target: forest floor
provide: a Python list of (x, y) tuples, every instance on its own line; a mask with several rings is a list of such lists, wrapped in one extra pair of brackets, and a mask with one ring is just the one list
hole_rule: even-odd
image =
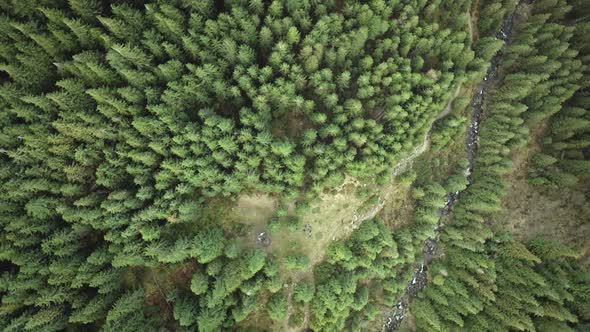
[(266, 223), (271, 217), (276, 207), (276, 200), (268, 195), (256, 194), (251, 195), (244, 195), (240, 196), (235, 209), (236, 217), (239, 218), (239, 221), (262, 229), (266, 227)]
[[(312, 265), (322, 261), (325, 249), (330, 242), (341, 239), (352, 233), (355, 223), (359, 219), (357, 208), (363, 205), (363, 200), (355, 195), (357, 185), (351, 182), (342, 187), (341, 191), (334, 194), (322, 194), (316, 202), (311, 204), (311, 212), (299, 216), (300, 220), (298, 229), (290, 232), (285, 225), (277, 234), (269, 234), (271, 242), (267, 249), (280, 258), (298, 249), (302, 253), (308, 256)], [(268, 222), (272, 216), (278, 203), (275, 198), (267, 195), (258, 194), (254, 195), (242, 196), (238, 199), (236, 211), (239, 222), (249, 225), (251, 230), (246, 241), (247, 245), (256, 245), (257, 236), (262, 232), (266, 231)], [(311, 236), (302, 230), (305, 225), (311, 226)]]
[(531, 132), (531, 142), (526, 146), (515, 151), (512, 156), (513, 164), (513, 172), (507, 175), (506, 182), (509, 186), (503, 203), (504, 209), (495, 215), (493, 223), (500, 225), (516, 234), (521, 239), (526, 241), (539, 236), (557, 240), (575, 247), (582, 255), (582, 261), (586, 267), (590, 266), (590, 207), (585, 199), (588, 194), (588, 184), (581, 184), (575, 188), (548, 189), (543, 187), (533, 186), (528, 183), (528, 164), (531, 156), (540, 149), (538, 138), (542, 136), (545, 129), (542, 124), (535, 130)]

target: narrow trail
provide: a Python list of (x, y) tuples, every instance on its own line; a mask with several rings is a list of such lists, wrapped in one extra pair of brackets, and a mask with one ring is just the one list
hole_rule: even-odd
[(471, 41), (475, 40), (474, 39), (474, 34), (472, 24), (472, 20), (470, 16), (470, 19), (468, 21), (468, 28), (470, 36)]
[(450, 113), (452, 109), (452, 105), (453, 101), (457, 98), (461, 91), (462, 87), (462, 85), (458, 85), (451, 99), (447, 104), (441, 113), (437, 116), (437, 120), (445, 117)]
[[(406, 286), (395, 307), (384, 312), (384, 321), (383, 330), (390, 331), (396, 330), (400, 325), (406, 315), (409, 306), (413, 299), (427, 285), (427, 275), (428, 265), (433, 259), (441, 233), (444, 228), (444, 223), (443, 223), (464, 190), (462, 191), (448, 193), (446, 202), (444, 207), (438, 211), (439, 219), (438, 223), (435, 229), (435, 237), (427, 239), (424, 244), (423, 249), (424, 259), (414, 265), (414, 272), (412, 278)], [(475, 158), (478, 149), (479, 131), (479, 127), (484, 107), (484, 94), (491, 85), (497, 80), (498, 76), (497, 71), (505, 52), (508, 41), (511, 34), (515, 16), (519, 7), (527, 1), (520, 0), (515, 11), (507, 16), (503, 22), (500, 31), (497, 32), (496, 37), (504, 41), (504, 47), (494, 55), (490, 61), (490, 65), (483, 80), (478, 87), (471, 103), (472, 112), (471, 117), (471, 123), (467, 131), (466, 148), (469, 164), (465, 173), (469, 183), (467, 187), (468, 189), (472, 180), (471, 174), (473, 170)]]
[(287, 300), (287, 304), (285, 318), (283, 322), (283, 331), (288, 331), (290, 330), (289, 325), (289, 320), (292, 309), (292, 297), (294, 286), (294, 282), (288, 286)]
[[(433, 125), (436, 120), (440, 119), (449, 114), (452, 108), (452, 104), (460, 93), (461, 89), (461, 85), (458, 85), (455, 91), (443, 110), (431, 123), (427, 132), (425, 133), (421, 144), (413, 149), (412, 152), (397, 162), (392, 168), (391, 174), (392, 178), (403, 173), (412, 166), (413, 161), (429, 149), (430, 145), (430, 135)], [(391, 195), (391, 190), (386, 190), (384, 196), (380, 198), (379, 203), (374, 206), (367, 212), (361, 215), (354, 215), (354, 223), (353, 228), (358, 227), (362, 222), (373, 218), (380, 212)], [(332, 237), (335, 231), (329, 236)]]
[[(467, 20), (469, 33), (471, 42), (473, 43), (475, 40), (475, 32), (473, 28), (473, 22), (474, 20), (473, 13), (469, 12), (469, 19)], [(479, 4), (479, 0), (477, 0), (475, 6), (473, 7), (478, 8)]]
[(453, 103), (460, 93), (462, 86), (459, 84), (456, 88), (453, 94), (450, 99), (447, 103), (444, 108), (430, 124), (429, 129), (424, 135), (423, 139), (421, 144), (413, 149), (412, 152), (397, 162), (392, 168), (392, 176), (394, 177), (406, 171), (411, 165), (414, 160), (422, 154), (427, 151), (430, 146), (430, 140), (429, 140), (433, 125), (438, 120), (445, 117), (451, 112)]
[[(410, 154), (403, 158), (394, 165), (391, 172), (392, 178), (405, 172), (413, 165), (413, 161), (429, 149), (430, 145), (430, 135), (433, 126), (436, 121), (448, 115), (452, 109), (452, 104), (459, 95), (461, 91), (462, 86), (458, 85), (449, 101), (447, 103), (443, 110), (435, 119), (430, 125), (429, 129), (425, 134), (421, 145), (414, 148)], [(381, 198), (379, 203), (375, 206), (366, 214), (358, 217), (358, 224), (363, 221), (374, 218), (382, 209), (392, 193), (389, 189), (383, 198)]]

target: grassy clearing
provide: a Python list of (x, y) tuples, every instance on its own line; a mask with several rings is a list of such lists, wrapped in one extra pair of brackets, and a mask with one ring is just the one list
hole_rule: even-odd
[[(356, 212), (363, 204), (363, 200), (355, 195), (356, 184), (347, 185), (338, 193), (331, 195), (322, 195), (321, 199), (311, 205), (309, 212), (299, 215), (299, 222), (297, 228), (290, 228), (284, 221), (279, 232), (270, 235), (271, 243), (266, 249), (271, 253), (280, 258), (292, 253), (296, 249), (309, 257), (312, 266), (323, 259), (325, 249), (330, 242), (348, 236), (353, 230)], [(273, 215), (278, 204), (275, 198), (265, 195), (258, 195), (254, 196), (243, 196), (238, 199), (237, 205), (233, 210), (235, 217), (239, 222), (249, 226), (250, 230), (244, 240), (245, 245), (256, 245), (256, 237), (262, 232), (268, 232), (268, 222)], [(307, 223), (312, 227), (311, 238), (302, 230)], [(294, 213), (294, 208), (289, 206), (290, 214)]]
[(409, 225), (412, 219), (413, 203), (411, 195), (411, 186), (401, 186), (394, 189), (394, 193), (390, 196), (390, 200), (385, 204), (379, 216), (390, 229), (398, 229)]
[[(358, 225), (363, 218), (362, 212), (371, 198), (359, 194), (364, 188), (366, 192), (376, 192), (373, 186), (365, 185), (348, 178), (343, 185), (333, 192), (321, 195), (317, 201), (312, 203), (307, 211), (298, 215), (299, 221), (296, 227), (288, 225), (289, 216), (282, 218), (280, 230), (273, 233), (269, 232), (268, 223), (275, 213), (279, 204), (276, 198), (266, 195), (248, 195), (239, 197), (228, 219), (241, 225), (243, 234), (240, 238), (243, 246), (257, 246), (257, 236), (262, 232), (269, 234), (272, 243), (264, 249), (270, 254), (279, 260), (280, 266), (279, 272), (284, 284), (283, 291), (289, 298), (295, 284), (299, 281), (305, 279), (313, 279), (313, 266), (323, 260), (326, 249), (331, 242), (348, 237)], [(288, 305), (287, 316), (282, 324), (269, 322), (265, 325), (257, 319), (265, 316), (263, 307), (259, 308), (252, 317), (253, 324), (246, 322), (241, 326), (268, 327), (272, 326), (272, 330), (295, 331), (305, 330), (309, 313), (309, 307), (300, 308), (289, 300)], [(285, 269), (285, 258), (293, 255), (304, 255), (309, 261), (309, 267), (302, 271)], [(292, 203), (288, 208), (288, 215), (295, 216), (295, 208)], [(304, 232), (305, 225), (311, 226), (311, 234)]]
[[(347, 238), (361, 222), (374, 216), (380, 208), (384, 209), (383, 215), (387, 216), (389, 226), (393, 229), (411, 220), (410, 186), (393, 182), (386, 186), (378, 186), (374, 184), (363, 183), (348, 178), (342, 186), (331, 192), (322, 194), (316, 202), (312, 202), (306, 212), (298, 214), (299, 222), (297, 227), (289, 227), (288, 222), (289, 216), (282, 218), (282, 225), (279, 231), (270, 233), (268, 223), (280, 206), (276, 198), (265, 195), (248, 195), (239, 198), (227, 219), (242, 225), (247, 230), (241, 238), (243, 246), (256, 246), (256, 237), (263, 231), (270, 234), (271, 244), (265, 250), (280, 261), (280, 277), (284, 284), (283, 291), (288, 297), (297, 281), (313, 278), (313, 266), (322, 261), (327, 248), (332, 242)], [(306, 329), (309, 308), (299, 308), (289, 300), (288, 314), (283, 324), (267, 322), (271, 325), (254, 324), (250, 326), (272, 326), (275, 330), (298, 331)], [(285, 269), (285, 258), (292, 255), (305, 255), (309, 260), (310, 267), (301, 271)], [(288, 206), (288, 215), (295, 215), (295, 208), (292, 204)], [(306, 224), (312, 227), (311, 236), (303, 230)], [(255, 313), (252, 317), (263, 317), (264, 308), (260, 308), (259, 314)], [(301, 325), (296, 324), (302, 320), (300, 316), (304, 316)], [(251, 323), (246, 323), (241, 326), (247, 326)]]

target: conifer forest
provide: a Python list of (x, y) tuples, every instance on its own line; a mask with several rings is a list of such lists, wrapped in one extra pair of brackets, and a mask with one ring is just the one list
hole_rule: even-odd
[(480, 331), (590, 332), (590, 0), (0, 0), (0, 331), (212, 332), (217, 331)]

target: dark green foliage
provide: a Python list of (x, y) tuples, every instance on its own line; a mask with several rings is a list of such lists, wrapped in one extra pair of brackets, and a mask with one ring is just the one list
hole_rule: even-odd
[(198, 272), (194, 273), (191, 280), (190, 287), (191, 290), (194, 294), (199, 295), (205, 293), (207, 290), (209, 281), (208, 280), (208, 276), (201, 272)]
[(282, 225), (280, 218), (279, 218), (275, 216), (270, 219), (268, 223), (268, 229), (270, 233), (275, 234), (281, 231)]
[[(578, 184), (580, 179), (586, 179), (590, 173), (590, 156), (587, 148), (590, 144), (588, 137), (590, 130), (590, 114), (588, 110), (590, 71), (588, 66), (590, 54), (589, 40), (590, 22), (582, 21), (572, 26), (568, 26), (563, 28), (567, 33), (564, 38), (569, 44), (569, 48), (562, 53), (569, 51), (570, 57), (575, 56), (577, 61), (561, 61), (565, 76), (568, 70), (582, 76), (574, 84), (561, 84), (552, 89), (552, 95), (557, 91), (562, 93), (567, 92), (565, 102), (549, 120), (550, 131), (543, 141), (543, 151), (532, 158), (529, 171), (530, 183), (538, 185), (543, 185), (549, 188), (555, 188), (561, 186), (574, 186)], [(584, 15), (578, 7), (570, 12), (566, 20), (584, 19)], [(559, 18), (563, 13), (557, 10), (553, 18)], [(579, 62), (585, 65), (579, 69)], [(562, 7), (566, 11), (570, 7)], [(549, 54), (554, 55), (555, 51)]]
[(488, 61), (499, 51), (504, 44), (503, 41), (494, 37), (485, 37), (478, 39), (476, 46), (475, 47), (476, 53), (482, 60)]
[(266, 254), (260, 250), (250, 250), (235, 258), (220, 257), (207, 264), (205, 269), (200, 269), (194, 272), (189, 285), (190, 291), (176, 289), (174, 297), (174, 319), (181, 325), (193, 330), (196, 328), (200, 331), (217, 331), (224, 324), (230, 322), (226, 317), (232, 317), (238, 321), (244, 320), (255, 308), (256, 301), (258, 301), (258, 294), (263, 288), (265, 281), (269, 281), (262, 272), (266, 261)]
[[(564, 14), (570, 9), (564, 1), (535, 1), (532, 16), (516, 27), (517, 31), (506, 50), (506, 59), (502, 63), (501, 77), (495, 89), (486, 96), (485, 117), (480, 125), (479, 149), (470, 185), (453, 208), (452, 223), (446, 226), (441, 237), (445, 258), (429, 267), (429, 274), (432, 281), (411, 307), (416, 317), (418, 330), (431, 331), (464, 330), (468, 331), (549, 330), (559, 331), (584, 330), (589, 316), (584, 308), (590, 304), (587, 289), (589, 275), (578, 265), (576, 252), (561, 244), (539, 238), (524, 245), (485, 222), (489, 215), (500, 210), (505, 188), (502, 176), (511, 170), (510, 150), (526, 143), (529, 126), (534, 126), (554, 114), (566, 124), (562, 114), (571, 114), (571, 110), (562, 107), (584, 83), (580, 79), (584, 68), (576, 57), (578, 53), (568, 43), (577, 27), (562, 25)], [(582, 170), (586, 165), (582, 162), (562, 162), (559, 157), (544, 152), (534, 155), (531, 163), (538, 172), (550, 170), (561, 163), (566, 170)], [(552, 183), (558, 186), (573, 185), (577, 177), (559, 170), (531, 180), (540, 183)], [(584, 122), (571, 121), (567, 125), (577, 129), (575, 123), (584, 128)]]
[(467, 160), (460, 160), (459, 163), (460, 168), (457, 168), (453, 174), (448, 178), (446, 183), (445, 188), (447, 192), (453, 192), (451, 193), (462, 191), (467, 187), (468, 181), (465, 175), (466, 169), (468, 164)]
[(489, 0), (479, 1), (480, 6), (479, 11), (478, 31), (481, 36), (493, 36), (500, 30), (502, 22), (506, 14), (514, 12), (516, 2), (508, 0), (498, 1)]
[[(447, 261), (444, 275), (435, 273), (435, 283), (427, 287), (420, 297), (412, 306), (412, 310), (416, 316), (419, 329), (426, 331), (440, 331), (459, 326), (468, 330), (534, 330), (536, 326), (551, 326), (557, 324), (571, 325), (581, 319), (588, 319), (588, 312), (584, 308), (590, 304), (590, 297), (585, 289), (590, 276), (570, 257), (575, 254), (568, 248), (558, 243), (536, 240), (529, 244), (530, 252), (526, 246), (511, 239), (505, 242), (499, 238), (495, 238), (496, 244), (492, 244), (481, 254), (470, 253), (460, 248), (454, 249), (448, 248), (448, 254), (453, 256)], [(535, 250), (541, 246), (545, 248), (550, 247), (551, 254), (537, 255), (538, 252), (546, 252), (546, 249)], [(485, 254), (495, 258), (493, 264)], [(484, 285), (493, 283), (494, 287), (490, 288)], [(490, 270), (485, 274), (481, 274), (486, 268)], [(487, 266), (479, 263), (488, 261)]]
[(347, 241), (333, 243), (329, 248), (327, 261), (314, 268), (315, 284), (315, 294), (314, 287), (306, 283), (297, 284), (294, 291), (294, 300), (299, 301), (311, 301), (311, 316), (310, 327), (315, 330), (342, 330), (349, 323), (353, 325), (356, 310), (372, 317), (365, 317), (365, 321), (374, 319), (373, 309), (369, 310), (371, 296), (367, 287), (362, 285), (361, 280), (372, 280), (377, 283), (387, 284), (388, 287), (383, 286), (383, 292), (395, 296), (399, 293), (399, 288), (389, 286), (396, 284), (393, 280), (400, 272), (402, 266), (397, 249), (396, 243), (387, 229), (380, 220), (365, 220)]
[(174, 304), (174, 313), (173, 311), (174, 319), (178, 322), (180, 326), (189, 326), (195, 323), (197, 318), (198, 310), (197, 301), (195, 297), (187, 293), (178, 296)]
[[(260, 250), (248, 250), (227, 239), (224, 231), (203, 216), (210, 198), (257, 190), (281, 195), (285, 202), (294, 202), (303, 192), (308, 199), (352, 176), (387, 182), (390, 166), (419, 143), (457, 85), (483, 72), (483, 62), (500, 45), (483, 32), (495, 30), (502, 16), (512, 10), (508, 2), (499, 6), (482, 0), (481, 38), (473, 48), (466, 28), (471, 2), (359, 1), (192, 1), (10, 0), (0, 2), (0, 251), (0, 330), (54, 331), (84, 329), (112, 331), (175, 330), (220, 331), (248, 318), (263, 291), (273, 293), (266, 307), (271, 319), (281, 321), (287, 310), (277, 263)], [(522, 143), (521, 122), (534, 123), (558, 112), (551, 124), (552, 140), (549, 154), (559, 160), (542, 167), (560, 169), (541, 180), (568, 185), (588, 170), (584, 156), (574, 152), (588, 146), (586, 92), (575, 93), (583, 67), (567, 46), (573, 44), (586, 56), (587, 31), (556, 23), (568, 12), (559, 6), (550, 18), (535, 12), (527, 35), (509, 52), (506, 83), (489, 115), (505, 115), (490, 122), (480, 162), (499, 175), (508, 168), (503, 147)], [(394, 239), (380, 221), (364, 222), (349, 240), (329, 247), (328, 260), (315, 269), (317, 287), (297, 285), (294, 300), (312, 303), (312, 328), (341, 330), (375, 318), (380, 311), (371, 290), (361, 286), (363, 280), (384, 280), (383, 292), (391, 299), (402, 289), (393, 281), (408, 274), (401, 264), (414, 261), (424, 238), (431, 237), (446, 190), (430, 183), (417, 196), (416, 229), (399, 231)], [(490, 261), (472, 256), (469, 251), (480, 252), (490, 235), (477, 213), (496, 210), (504, 186), (491, 180), (481, 185), (457, 212), (457, 224), (465, 226), (465, 232), (446, 230), (448, 241), (466, 251), (454, 250), (453, 264), (468, 272), (460, 275), (461, 281), (474, 286), (482, 296), (490, 296), (486, 280), (472, 279), (468, 273), (493, 271)], [(442, 147), (459, 133), (465, 119), (455, 116), (444, 119), (432, 138), (435, 147)], [(194, 272), (162, 286), (153, 271), (174, 270), (181, 264), (191, 265)], [(285, 266), (299, 271), (309, 267), (307, 256), (287, 256)], [(268, 228), (277, 233), (288, 209), (280, 207)], [(485, 305), (474, 300), (459, 314), (450, 314), (456, 321)], [(570, 110), (558, 110), (558, 104), (574, 95)], [(308, 213), (309, 205), (299, 200), (295, 209), (298, 214)], [(566, 319), (572, 317), (550, 305), (544, 309)], [(295, 218), (285, 224), (290, 231), (301, 229)], [(457, 177), (447, 187), (458, 190), (463, 184)], [(538, 320), (538, 326), (552, 327), (552, 321)], [(458, 281), (452, 291), (464, 293)], [(549, 1), (537, 8), (551, 8)], [(518, 77), (524, 67), (531, 71)]]
[(465, 117), (449, 116), (441, 120), (436, 125), (433, 129), (431, 136), (432, 147), (436, 151), (440, 150), (447, 146), (449, 142), (457, 140), (465, 130), (466, 126), (467, 119)]
[(439, 219), (439, 209), (444, 208), (447, 190), (438, 183), (430, 182), (420, 187), (415, 187), (413, 195), (415, 200), (414, 225), (412, 227), (411, 231), (413, 247), (420, 248), (424, 241), (428, 238), (434, 237), (434, 231), (437, 226)]
[(284, 258), (284, 265), (286, 269), (292, 270), (303, 271), (308, 269), (309, 267), (309, 259), (307, 256), (301, 255), (291, 255)]
[(313, 283), (305, 281), (302, 281), (295, 286), (293, 293), (293, 298), (295, 301), (299, 301), (307, 303), (308, 302), (313, 298), (315, 290), (315, 287)]
[(158, 320), (154, 308), (147, 308), (144, 304), (144, 293), (143, 289), (139, 289), (134, 292), (123, 294), (113, 305), (106, 317), (106, 321), (104, 327), (105, 331), (126, 331), (130, 332), (139, 329), (146, 329), (149, 331), (156, 331), (156, 327), (158, 324)]
[[(201, 220), (209, 197), (233, 195), (248, 189), (281, 194), (286, 202), (297, 199), (304, 189), (313, 194), (341, 183), (346, 175), (385, 179), (391, 164), (421, 140), (430, 123), (449, 97), (448, 91), (469, 74), (468, 63), (474, 58), (466, 32), (467, 0), (445, 7), (440, 16), (438, 3), (426, 9), (410, 1), (404, 3), (347, 1), (344, 7), (335, 1), (191, 1), (11, 0), (0, 2), (0, 225), (0, 259), (10, 267), (2, 275), (0, 329), (63, 330), (71, 323), (101, 324), (113, 302), (130, 290), (125, 278), (150, 279), (151, 271), (190, 261), (198, 263), (198, 273), (187, 286), (195, 293), (176, 297), (174, 315), (183, 324), (205, 331), (231, 325), (234, 314), (241, 319), (251, 309), (236, 295), (242, 284), (256, 277), (266, 258), (258, 252), (244, 253), (225, 241), (224, 231)], [(121, 322), (107, 321), (111, 330), (139, 330), (151, 307), (147, 302)], [(267, 281), (275, 292), (279, 283), (275, 272)], [(149, 325), (155, 328), (168, 323), (164, 317)], [(295, 211), (303, 214), (309, 207), (299, 202)], [(300, 228), (292, 222), (288, 229)], [(463, 14), (456, 23), (455, 13)]]
[(300, 224), (299, 218), (295, 217), (296, 216), (292, 216), (288, 218), (287, 223), (287, 227), (290, 232), (293, 233), (297, 232), (299, 230)]

